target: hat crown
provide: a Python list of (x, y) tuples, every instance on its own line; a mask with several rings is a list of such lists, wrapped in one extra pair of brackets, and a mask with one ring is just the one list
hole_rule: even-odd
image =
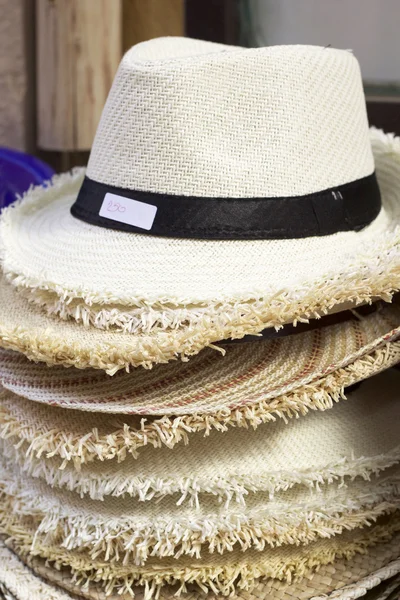
[(247, 49), (182, 38), (162, 38), (134, 46), (122, 60), (102, 115), (91, 153), (87, 174), (93, 180), (120, 188), (189, 196), (250, 198), (304, 195), (335, 187), (370, 175), (374, 169), (362, 83), (358, 62), (350, 51), (312, 46), (281, 46)]

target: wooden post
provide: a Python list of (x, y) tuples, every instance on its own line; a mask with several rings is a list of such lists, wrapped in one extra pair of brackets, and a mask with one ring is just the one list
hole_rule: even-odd
[(34, 73), (33, 58), (34, 54), (33, 7), (33, 0), (0, 0), (0, 145), (6, 146), (21, 150), (34, 151), (34, 95)]
[(47, 150), (68, 151), (72, 152), (90, 149), (100, 116), (116, 71), (122, 55), (122, 0), (37, 0), (36, 8), (37, 72), (37, 95), (38, 147)]
[(123, 0), (123, 36), (124, 50), (128, 49), (135, 44), (153, 38), (163, 36), (184, 36), (184, 0)]

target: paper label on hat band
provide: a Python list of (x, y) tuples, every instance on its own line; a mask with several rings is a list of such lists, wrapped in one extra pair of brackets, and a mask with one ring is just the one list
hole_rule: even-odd
[(98, 215), (102, 217), (141, 228), (147, 230), (151, 230), (157, 210), (156, 206), (111, 193), (106, 193)]

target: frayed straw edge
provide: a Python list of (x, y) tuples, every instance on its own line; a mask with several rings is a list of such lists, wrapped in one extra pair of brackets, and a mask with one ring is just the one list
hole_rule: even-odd
[(121, 475), (116, 468), (115, 473), (81, 473), (63, 464), (56, 464), (45, 458), (37, 459), (33, 454), (27, 455), (19, 443), (18, 447), (8, 445), (3, 441), (0, 445), (3, 456), (8, 460), (12, 460), (25, 473), (31, 477), (43, 480), (50, 486), (76, 492), (82, 497), (88, 495), (93, 500), (104, 500), (106, 496), (121, 497), (126, 495), (136, 498), (140, 501), (148, 501), (172, 495), (180, 495), (175, 503), (179, 506), (188, 501), (190, 507), (200, 508), (202, 494), (211, 494), (223, 502), (226, 509), (234, 502), (242, 506), (246, 505), (246, 498), (250, 493), (267, 492), (272, 501), (276, 492), (286, 491), (298, 485), (313, 489), (320, 490), (322, 486), (338, 483), (339, 488), (347, 487), (347, 482), (360, 478), (366, 481), (400, 462), (400, 446), (386, 453), (375, 456), (345, 457), (334, 463), (328, 464), (316, 470), (312, 468), (294, 471), (285, 471), (261, 472), (257, 475), (235, 474), (225, 477), (203, 479), (199, 476), (162, 479), (161, 477), (140, 477)]
[(326, 410), (342, 399), (346, 399), (345, 388), (382, 371), (400, 361), (400, 342), (392, 342), (344, 367), (333, 372), (323, 378), (305, 385), (292, 393), (233, 410), (225, 409), (212, 414), (187, 415), (171, 418), (166, 416), (152, 421), (142, 420), (140, 429), (133, 429), (126, 424), (120, 429), (102, 436), (96, 428), (88, 431), (84, 436), (61, 430), (40, 430), (39, 426), (34, 428), (23, 425), (2, 405), (0, 396), (0, 438), (15, 438), (28, 443), (27, 457), (33, 456), (39, 460), (42, 456), (51, 457), (58, 456), (64, 461), (64, 465), (71, 461), (78, 470), (82, 464), (98, 459), (103, 460), (116, 459), (122, 462), (128, 454), (137, 459), (139, 449), (147, 445), (159, 448), (164, 445), (171, 449), (178, 443), (189, 444), (190, 434), (201, 432), (206, 436), (213, 430), (224, 432), (230, 427), (256, 428), (260, 425), (281, 418), (286, 422), (290, 418), (304, 416), (311, 410)]
[(253, 548), (261, 552), (267, 545), (274, 546), (308, 544), (322, 538), (328, 538), (356, 528), (367, 526), (383, 515), (392, 513), (399, 508), (399, 497), (394, 495), (392, 500), (384, 501), (373, 507), (351, 512), (345, 512), (353, 509), (353, 503), (342, 505), (342, 512), (327, 516), (328, 506), (321, 513), (305, 510), (303, 518), (291, 516), (292, 526), (282, 522), (283, 514), (275, 518), (270, 518), (265, 522), (251, 523), (251, 519), (244, 518), (242, 523), (237, 514), (228, 522), (221, 523), (221, 530), (213, 532), (216, 525), (204, 519), (203, 523), (196, 523), (195, 530), (187, 525), (169, 524), (169, 531), (163, 531), (150, 527), (138, 531), (130, 529), (128, 521), (110, 530), (108, 526), (88, 525), (85, 519), (78, 519), (74, 522), (59, 519), (53, 515), (46, 515), (38, 526), (37, 535), (43, 535), (46, 542), (60, 543), (62, 547), (69, 550), (86, 549), (92, 559), (101, 558), (111, 563), (120, 562), (127, 564), (143, 565), (151, 557), (163, 558), (188, 556), (199, 559), (206, 546), (208, 551), (220, 554), (232, 551), (236, 546), (245, 551)]
[[(125, 333), (141, 335), (161, 331), (176, 330), (182, 327), (203, 327), (210, 322), (210, 318), (207, 307), (182, 308), (157, 310), (152, 307), (133, 308), (129, 310), (119, 306), (102, 307), (98, 305), (94, 306), (89, 306), (78, 300), (63, 301), (53, 292), (36, 289), (31, 289), (18, 284), (14, 277), (7, 275), (6, 279), (12, 284), (16, 286), (19, 294), (25, 298), (29, 303), (43, 310), (49, 316), (55, 316), (64, 321), (72, 319), (86, 327), (94, 326), (98, 329), (107, 330), (114, 330)], [(217, 327), (221, 327), (224, 320), (224, 310), (222, 306), (219, 318), (221, 322)]]
[[(214, 342), (229, 338), (240, 338), (247, 334), (256, 334), (266, 328), (279, 328), (286, 323), (295, 323), (321, 317), (331, 311), (335, 306), (350, 302), (356, 304), (369, 303), (378, 298), (391, 302), (393, 294), (400, 290), (400, 263), (399, 259), (400, 227), (384, 236), (380, 245), (359, 259), (359, 264), (348, 263), (349, 272), (327, 273), (316, 282), (306, 282), (301, 289), (273, 291), (263, 294), (249, 294), (242, 297), (197, 300), (192, 298), (117, 298), (110, 290), (99, 294), (82, 290), (67, 290), (53, 282), (40, 280), (20, 273), (7, 260), (7, 237), (14, 238), (13, 221), (20, 212), (29, 212), (46, 205), (65, 189), (79, 185), (84, 174), (81, 170), (59, 176), (47, 191), (37, 187), (4, 211), (0, 223), (0, 253), (6, 278), (16, 287), (55, 293), (65, 305), (80, 297), (88, 305), (95, 303), (108, 305), (123, 304), (131, 307), (161, 309), (162, 313), (151, 326), (151, 320), (147, 322), (145, 329), (151, 332), (154, 326), (163, 328), (165, 322), (170, 344), (174, 349), (173, 355), (190, 356)], [(154, 343), (143, 348), (142, 356), (132, 354), (128, 363), (117, 368), (124, 368), (129, 364), (149, 366), (154, 362), (164, 362), (173, 358), (165, 344), (161, 351), (159, 346), (162, 341), (155, 336)], [(390, 159), (392, 167), (393, 157), (400, 155), (400, 139), (372, 130), (371, 135), (376, 156)], [(198, 314), (188, 328), (187, 321), (188, 313), (183, 314), (183, 321), (177, 319), (176, 308), (195, 310), (207, 308), (207, 314)], [(104, 367), (86, 363), (87, 359), (72, 363), (65, 357), (64, 363), (105, 368), (110, 372), (117, 365)], [(140, 325), (129, 324), (129, 320), (123, 324), (124, 330), (135, 329)], [(178, 335), (181, 327), (189, 337)], [(50, 362), (54, 360), (52, 351), (47, 357)], [(97, 324), (94, 313), (90, 321)], [(170, 332), (171, 322), (177, 329)]]
[(108, 375), (113, 375), (120, 370), (129, 371), (131, 367), (141, 367), (149, 369), (156, 363), (165, 363), (180, 358), (185, 361), (188, 357), (196, 354), (207, 346), (225, 355), (225, 349), (213, 345), (194, 331), (186, 331), (175, 332), (172, 337), (165, 333), (155, 336), (129, 338), (116, 344), (104, 341), (87, 345), (80, 341), (73, 342), (61, 334), (57, 327), (39, 331), (37, 328), (27, 329), (22, 326), (9, 327), (0, 324), (0, 344), (2, 348), (19, 352), (25, 355), (28, 359), (38, 362), (43, 362), (49, 366), (56, 365), (73, 366), (80, 369), (92, 368), (104, 370)]
[(263, 550), (267, 545), (274, 546), (285, 544), (304, 544), (312, 542), (321, 537), (330, 537), (344, 531), (367, 525), (380, 516), (394, 511), (399, 508), (400, 492), (400, 473), (374, 485), (368, 492), (360, 493), (355, 497), (337, 494), (334, 499), (311, 501), (293, 504), (282, 503), (279, 507), (268, 508), (268, 504), (258, 509), (244, 513), (210, 514), (177, 519), (163, 516), (153, 520), (122, 516), (118, 518), (109, 515), (85, 514), (54, 497), (47, 497), (42, 488), (23, 488), (14, 473), (3, 470), (0, 481), (1, 490), (11, 512), (15, 515), (30, 517), (36, 521), (36, 536), (44, 535), (47, 543), (58, 543), (67, 550), (86, 549), (93, 559), (100, 557), (107, 561), (142, 565), (151, 557), (178, 557), (186, 555), (199, 559), (206, 546), (208, 552), (222, 554), (238, 547), (243, 551), (250, 549)]
[[(328, 314), (337, 306), (370, 304), (378, 299), (391, 302), (394, 294), (400, 290), (400, 263), (399, 259), (400, 231), (399, 226), (393, 247), (381, 250), (381, 255), (377, 260), (376, 255), (370, 258), (370, 263), (354, 266), (350, 274), (344, 273), (322, 277), (319, 283), (309, 283), (291, 295), (288, 290), (268, 294), (257, 300), (226, 302), (219, 301), (204, 307), (158, 308), (154, 305), (141, 308), (139, 300), (137, 310), (140, 316), (129, 311), (121, 311), (110, 303), (109, 307), (97, 310), (82, 303), (70, 308), (71, 299), (54, 301), (51, 295), (47, 297), (43, 292), (43, 286), (31, 284), (29, 279), (3, 268), (6, 279), (12, 285), (35, 305), (45, 310), (48, 315), (55, 315), (64, 320), (70, 319), (101, 330), (112, 330), (135, 335), (135, 341), (143, 336), (148, 344), (144, 351), (153, 353), (153, 362), (162, 362), (156, 347), (164, 344), (163, 333), (181, 356), (190, 356), (195, 354), (202, 348), (229, 338), (239, 339), (247, 335), (256, 335), (265, 329), (279, 329), (286, 323), (307, 323), (313, 319), (318, 319)], [(155, 341), (155, 349), (150, 346), (151, 338)], [(60, 294), (65, 293), (62, 289), (57, 289)]]
[[(27, 565), (27, 561), (17, 556), (13, 550), (9, 548), (3, 540), (0, 540), (0, 591), (4, 594), (0, 596), (4, 600), (72, 600), (70, 594), (57, 587), (55, 583), (49, 581)], [(33, 559), (37, 564), (40, 559)]]
[[(94, 343), (89, 346), (80, 341), (66, 343), (65, 338), (58, 331), (57, 327), (38, 332), (35, 328), (29, 330), (21, 326), (8, 327), (3, 324), (0, 328), (0, 345), (4, 348), (22, 353), (31, 360), (43, 362), (50, 366), (54, 364), (61, 364), (65, 366), (74, 366), (81, 369), (88, 368), (102, 369), (111, 375), (122, 369), (129, 371), (131, 366), (149, 368), (158, 363), (165, 363), (180, 358), (184, 361), (207, 346), (225, 355), (225, 350), (222, 346), (214, 345), (215, 342), (229, 338), (240, 338), (248, 334), (256, 334), (269, 325), (264, 322), (254, 327), (242, 323), (231, 331), (225, 320), (216, 328), (214, 323), (209, 322), (204, 326), (184, 327), (180, 329), (159, 332), (148, 335), (126, 336), (126, 341), (121, 340), (116, 344), (105, 340), (101, 343)], [(320, 314), (316, 313), (298, 320), (307, 322), (311, 318), (318, 318)], [(395, 289), (383, 298), (390, 302)], [(370, 298), (383, 297), (381, 293), (373, 293)], [(393, 330), (393, 337), (399, 337), (399, 331)], [(359, 303), (367, 300), (360, 297)], [(400, 265), (399, 267), (399, 288), (400, 286)], [(279, 329), (280, 325), (272, 325)], [(218, 312), (219, 319), (222, 313)]]
[(268, 559), (263, 562), (254, 560), (246, 562), (246, 556), (238, 563), (210, 566), (188, 567), (174, 566), (164, 567), (160, 564), (142, 568), (123, 567), (93, 560), (76, 553), (67, 553), (58, 546), (52, 546), (37, 540), (26, 529), (20, 521), (9, 519), (5, 533), (9, 536), (8, 545), (29, 562), (29, 558), (40, 557), (47, 560), (57, 569), (70, 568), (73, 576), (73, 581), (84, 588), (88, 588), (91, 583), (100, 583), (107, 595), (115, 591), (121, 594), (128, 593), (134, 597), (136, 587), (144, 587), (145, 600), (157, 600), (162, 588), (167, 585), (179, 586), (174, 595), (179, 596), (187, 591), (187, 585), (195, 584), (204, 593), (211, 592), (225, 596), (233, 595), (237, 589), (250, 591), (260, 578), (272, 578), (290, 585), (322, 567), (340, 560), (350, 560), (358, 554), (367, 554), (370, 548), (382, 543), (390, 542), (400, 529), (400, 523), (398, 519), (383, 525), (375, 525), (368, 531), (357, 532), (354, 540), (344, 541), (332, 549), (310, 548), (308, 553), (277, 563)]

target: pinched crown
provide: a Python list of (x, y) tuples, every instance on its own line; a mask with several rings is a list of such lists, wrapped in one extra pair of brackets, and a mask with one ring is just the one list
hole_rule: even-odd
[(134, 46), (123, 58), (104, 109), (91, 154), (87, 174), (93, 180), (122, 188), (194, 196), (247, 198), (304, 195), (360, 179), (372, 173), (374, 169), (363, 90), (358, 62), (350, 51), (310, 46), (280, 46), (252, 49), (237, 48), (182, 38), (162, 38)]

